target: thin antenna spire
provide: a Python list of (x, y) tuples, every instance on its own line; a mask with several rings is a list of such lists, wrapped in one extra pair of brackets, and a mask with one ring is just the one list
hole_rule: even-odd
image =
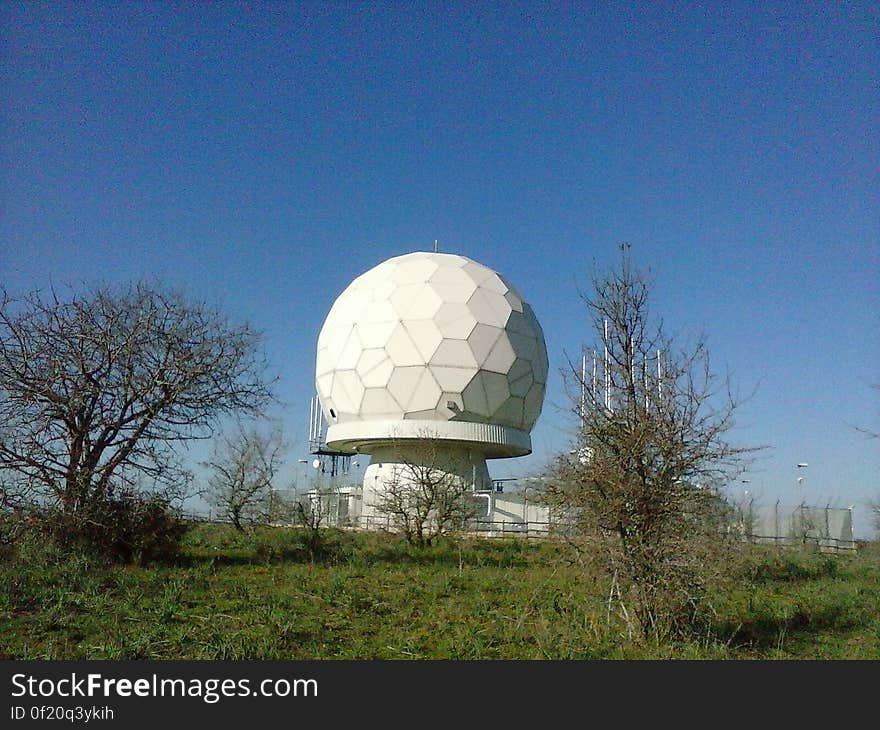
[(583, 426), (586, 418), (586, 412), (587, 394), (586, 396), (587, 386), (586, 373), (587, 361), (586, 352), (582, 352), (581, 383), (580, 415)]
[(658, 389), (658, 403), (662, 405), (662, 400), (663, 396), (662, 389), (662, 377), (661, 356), (661, 352), (658, 348), (657, 353), (657, 367)]
[(605, 406), (606, 410), (611, 411), (611, 384), (610, 361), (610, 357), (608, 345), (608, 331), (609, 327), (607, 317), (604, 321), (604, 334), (603, 338), (604, 350), (604, 390)]

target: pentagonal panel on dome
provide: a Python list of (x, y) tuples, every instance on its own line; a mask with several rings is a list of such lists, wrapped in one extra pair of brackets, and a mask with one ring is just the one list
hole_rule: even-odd
[(430, 365), (429, 368), (434, 378), (443, 391), (460, 393), (474, 377), (478, 371), (476, 367), (471, 368), (451, 367)]
[(502, 332), (489, 354), (483, 363), (482, 368), (485, 370), (503, 374), (506, 374), (514, 362), (516, 358), (514, 351), (506, 334)]
[(414, 366), (424, 364), (424, 361), (418, 349), (403, 324), (398, 324), (392, 333), (385, 347), (386, 351), (395, 366)]
[(431, 365), (468, 368), (469, 367), (477, 368), (478, 364), (470, 347), (467, 341), (454, 339), (444, 339), (438, 347), (430, 361)]
[(462, 303), (445, 302), (434, 316), (434, 320), (444, 338), (457, 339), (467, 339), (478, 322), (466, 304)]
[(512, 310), (506, 299), (501, 295), (479, 287), (468, 301), (468, 307), (480, 323), (501, 327), (505, 326)]
[(422, 257), (419, 257), (401, 261), (397, 266), (392, 276), (393, 280), (399, 285), (403, 284), (418, 283), (426, 282), (438, 270), (438, 263), (426, 256)]
[(468, 338), (467, 342), (473, 354), (474, 359), (481, 368), (495, 344), (502, 334), (502, 329), (498, 327), (485, 324), (481, 322), (475, 326), (474, 330)]
[(444, 338), (434, 321), (430, 320), (406, 320), (401, 323), (408, 333), (411, 340), (418, 350), (423, 362), (427, 364)]

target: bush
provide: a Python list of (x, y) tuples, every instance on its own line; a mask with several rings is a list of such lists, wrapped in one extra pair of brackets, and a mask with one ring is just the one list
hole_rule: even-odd
[(86, 509), (70, 514), (57, 509), (46, 510), (34, 523), (41, 532), (60, 548), (66, 551), (91, 554), (116, 563), (144, 563), (170, 560), (178, 554), (182, 539), (189, 525), (174, 513), (167, 500), (156, 495), (144, 496), (126, 491), (112, 493), (90, 503)]

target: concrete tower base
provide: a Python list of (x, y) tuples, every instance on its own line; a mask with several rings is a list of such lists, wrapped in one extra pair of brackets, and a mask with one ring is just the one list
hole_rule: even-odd
[(381, 501), (392, 495), (402, 496), (432, 489), (440, 493), (454, 493), (460, 490), (468, 492), (490, 490), (492, 485), (484, 455), (481, 451), (459, 444), (440, 441), (425, 440), (394, 443), (375, 447), (371, 453), (371, 462), (364, 474), (363, 487), (363, 517), (369, 522), (380, 522), (386, 518), (386, 513), (379, 508)]

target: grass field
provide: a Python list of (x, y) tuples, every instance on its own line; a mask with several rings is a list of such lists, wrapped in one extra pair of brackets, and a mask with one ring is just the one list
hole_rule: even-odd
[(456, 541), (416, 552), (389, 536), (332, 532), (323, 559), (313, 562), (299, 531), (268, 528), (246, 536), (224, 526), (197, 525), (188, 535), (184, 552), (177, 564), (146, 567), (102, 565), (82, 556), (62, 556), (28, 543), (0, 563), (0, 658), (35, 659), (744, 659), (880, 659), (880, 549), (872, 543), (853, 555), (826, 555), (815, 552), (744, 546), (736, 589), (712, 597), (717, 616), (707, 635), (682, 642), (641, 643), (629, 637), (621, 618), (608, 610), (604, 583), (570, 562), (564, 545), (513, 540)]

